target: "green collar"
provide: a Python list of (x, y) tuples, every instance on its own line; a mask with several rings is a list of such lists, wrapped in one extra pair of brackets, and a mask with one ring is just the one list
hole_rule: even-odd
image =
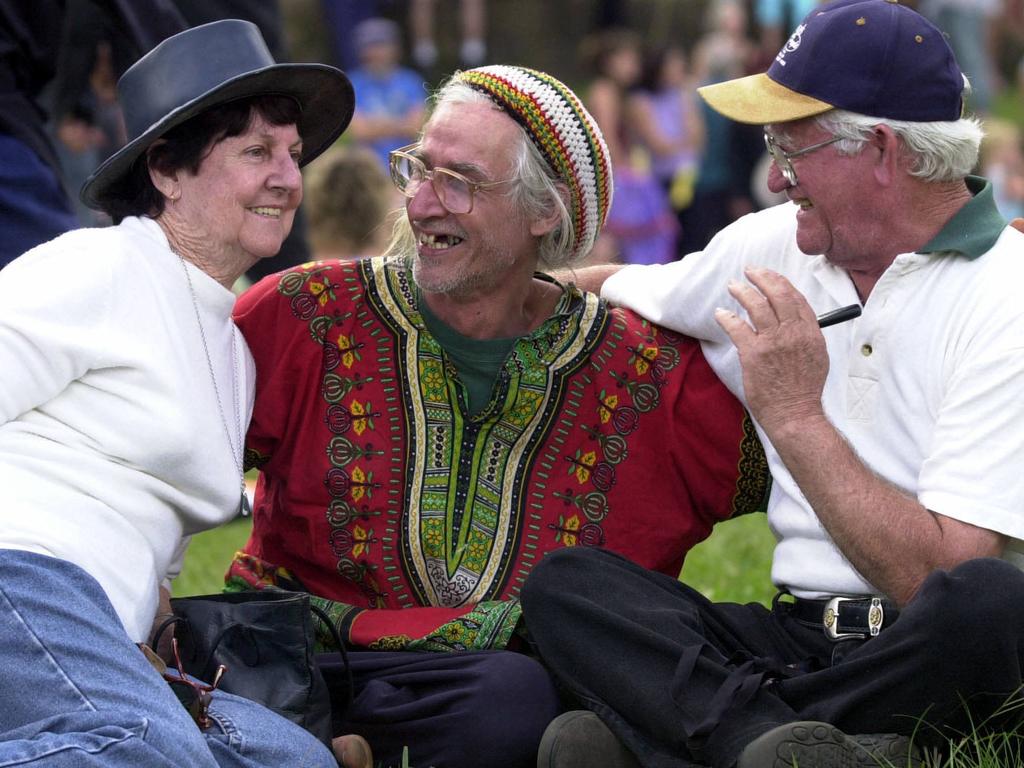
[(957, 253), (969, 259), (975, 259), (991, 249), (1005, 227), (1006, 222), (997, 209), (994, 201), (992, 184), (984, 178), (976, 176), (967, 176), (966, 183), (973, 196), (946, 224), (936, 236), (917, 252), (922, 253), (951, 252)]

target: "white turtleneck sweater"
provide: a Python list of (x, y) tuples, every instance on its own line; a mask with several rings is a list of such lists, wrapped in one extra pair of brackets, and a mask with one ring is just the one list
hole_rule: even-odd
[[(0, 548), (32, 551), (73, 562), (98, 579), (134, 642), (145, 641), (155, 615), (160, 582), (178, 572), (188, 536), (230, 520), (239, 508), (240, 477), (235, 458), (251, 412), (254, 378), (251, 354), (230, 318), (235, 295), (189, 263), (195, 306), (180, 258), (171, 251), (161, 228), (150, 218), (129, 218), (113, 228), (75, 230), (33, 249), (0, 272)], [(225, 432), (197, 321), (197, 305), (235, 454)]]

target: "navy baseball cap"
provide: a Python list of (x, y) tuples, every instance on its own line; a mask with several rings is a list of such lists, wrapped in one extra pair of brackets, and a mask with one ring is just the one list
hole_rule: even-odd
[(837, 108), (875, 117), (914, 122), (954, 121), (962, 117), (964, 78), (943, 33), (924, 17), (895, 0), (835, 0), (812, 10), (785, 43), (767, 72), (698, 88), (698, 92), (713, 109), (738, 122), (754, 124), (782, 123), (802, 119)]

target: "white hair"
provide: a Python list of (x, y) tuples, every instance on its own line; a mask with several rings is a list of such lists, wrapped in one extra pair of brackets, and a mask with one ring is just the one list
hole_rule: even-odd
[[(539, 263), (548, 268), (555, 269), (569, 266), (575, 259), (573, 255), (575, 236), (572, 215), (566, 203), (568, 192), (564, 182), (558, 178), (538, 149), (529, 138), (525, 130), (517, 124), (517, 142), (513, 159), (512, 177), (515, 181), (506, 194), (510, 201), (527, 221), (545, 218), (554, 210), (558, 212), (558, 221), (555, 227), (540, 238), (538, 253)], [(461, 81), (448, 81), (433, 97), (433, 112), (450, 105), (483, 104), (500, 109), (489, 97)], [(413, 252), (414, 240), (408, 216), (399, 216), (395, 222), (392, 238), (385, 253), (390, 256), (408, 256)]]
[(891, 128), (903, 144), (912, 160), (910, 174), (929, 182), (952, 182), (961, 180), (973, 171), (977, 163), (983, 132), (980, 121), (972, 117), (949, 121), (921, 122), (902, 121), (874, 117), (837, 109), (818, 115), (815, 120), (822, 129), (835, 136), (842, 137), (843, 141), (837, 143), (837, 150), (848, 155), (858, 154), (876, 126), (883, 124)]

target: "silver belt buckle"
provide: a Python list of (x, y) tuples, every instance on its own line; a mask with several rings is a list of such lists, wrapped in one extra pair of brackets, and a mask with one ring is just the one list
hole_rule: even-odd
[[(826, 605), (823, 615), (823, 624), (826, 635), (834, 641), (846, 637), (857, 637), (864, 638), (866, 634), (858, 632), (849, 632), (843, 633), (839, 632), (839, 607), (841, 603), (853, 600), (861, 600), (861, 598), (833, 597)], [(884, 621), (884, 610), (879, 597), (872, 597), (868, 615), (868, 634), (872, 637), (879, 635)]]

